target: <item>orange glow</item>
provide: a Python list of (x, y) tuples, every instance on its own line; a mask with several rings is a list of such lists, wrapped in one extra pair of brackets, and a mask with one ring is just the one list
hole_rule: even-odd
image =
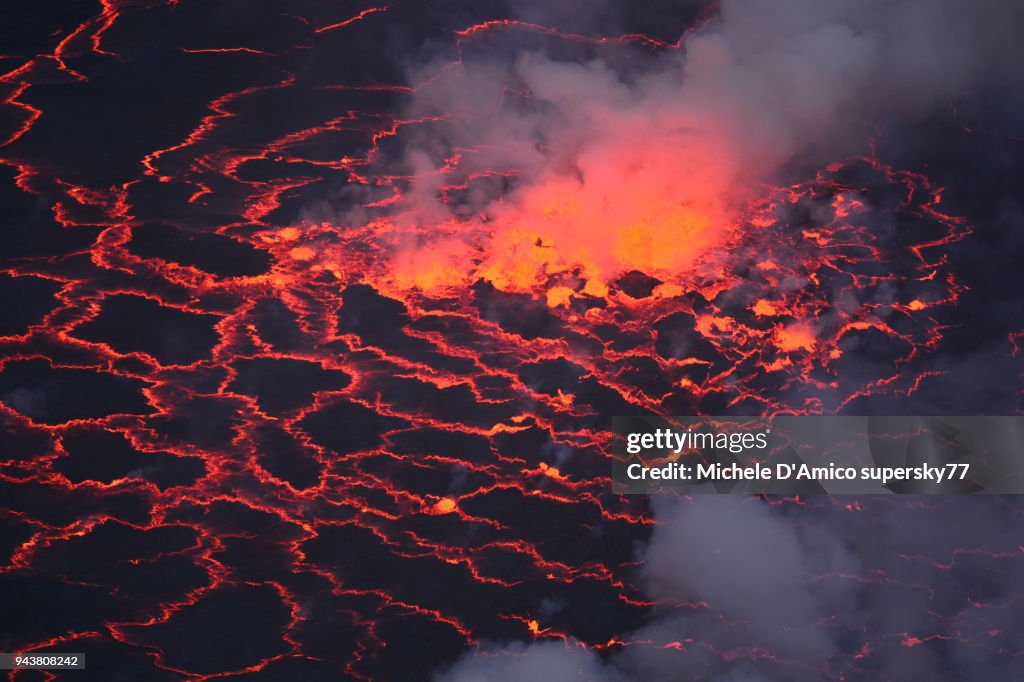
[(547, 304), (552, 308), (568, 304), (570, 298), (574, 292), (570, 287), (560, 286), (555, 286), (548, 290), (546, 296)]
[(453, 499), (449, 497), (443, 497), (434, 504), (432, 508), (432, 512), (439, 514), (446, 514), (455, 512), (458, 507), (457, 502)]
[[(615, 126), (619, 134), (579, 153), (572, 172), (547, 173), (488, 207), (484, 215), (454, 223), (446, 220), (432, 225), (438, 214), (425, 208), (412, 214), (415, 248), (400, 248), (393, 257), (391, 279), (395, 285), (429, 291), (483, 279), (506, 291), (536, 292), (558, 273), (574, 273), (582, 280), (583, 294), (605, 297), (609, 284), (624, 273), (635, 269), (665, 281), (694, 271), (699, 262), (718, 247), (724, 247), (733, 232), (735, 203), (741, 196), (737, 156), (720, 135), (686, 132), (691, 121), (651, 121), (624, 112)], [(549, 306), (566, 304), (569, 293), (559, 288), (546, 292)], [(679, 131), (657, 139), (646, 132), (653, 125)]]
[(787, 352), (802, 350), (812, 351), (815, 347), (817, 342), (816, 336), (810, 328), (804, 325), (794, 325), (786, 328), (779, 329), (777, 335), (777, 342), (780, 349)]
[(763, 299), (756, 302), (752, 309), (754, 313), (760, 316), (772, 316), (777, 314), (777, 311), (771, 303)]
[(587, 281), (587, 282), (583, 289), (583, 293), (593, 296), (601, 297), (605, 297), (608, 295), (609, 291), (608, 287), (601, 281), (596, 279), (592, 279)]
[(432, 243), (429, 248), (411, 247), (399, 250), (393, 257), (393, 284), (402, 290), (417, 289), (425, 291), (434, 291), (465, 284), (467, 273), (465, 263), (468, 248), (465, 242), (452, 238), (443, 238)]
[(705, 336), (710, 336), (716, 333), (724, 332), (727, 333), (734, 329), (735, 325), (735, 319), (728, 317), (716, 317), (709, 315), (698, 317), (696, 328)]
[(293, 259), (301, 261), (305, 261), (312, 260), (316, 255), (313, 249), (309, 247), (302, 246), (291, 249), (290, 254)]
[(560, 470), (558, 468), (552, 467), (541, 461), (539, 468), (544, 475), (557, 480), (564, 480), (565, 476), (561, 474)]
[(656, 286), (651, 294), (657, 298), (671, 298), (682, 295), (684, 293), (684, 289), (681, 285), (667, 283)]
[(491, 264), (484, 269), (485, 277), (492, 278), (496, 285), (519, 290), (531, 289), (539, 273), (563, 272), (578, 266), (586, 279), (606, 283), (623, 272), (635, 269), (653, 275), (672, 275), (691, 270), (695, 261), (717, 242), (727, 221), (725, 207), (707, 181), (692, 183), (678, 179), (664, 150), (642, 149), (620, 150), (623, 156), (633, 157), (595, 169), (582, 183), (574, 178), (556, 177), (527, 188), (513, 204), (499, 215), (493, 237)]

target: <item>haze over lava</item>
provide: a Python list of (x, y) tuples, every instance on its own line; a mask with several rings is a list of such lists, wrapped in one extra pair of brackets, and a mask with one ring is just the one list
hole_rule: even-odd
[[(596, 292), (624, 273), (635, 270), (663, 279), (691, 281), (694, 274), (721, 271), (721, 254), (734, 246), (739, 233), (749, 240), (760, 227), (750, 216), (753, 206), (771, 196), (782, 177), (804, 177), (837, 158), (869, 153), (874, 136), (922, 119), (972, 88), (1003, 87), (1014, 81), (1013, 25), (996, 2), (969, 7), (963, 3), (867, 2), (765, 2), (738, 0), (709, 13), (673, 45), (636, 33), (612, 39), (560, 34), (526, 21), (494, 21), (456, 32), (456, 57), (443, 55), (409, 67), (414, 90), (405, 115), (409, 128), (394, 131), (399, 151), (371, 156), (365, 175), (405, 189), (378, 203), (390, 209), (378, 227), (389, 234), (394, 257), (388, 274), (398, 286), (432, 291), (484, 279), (505, 290), (528, 292), (550, 288), (552, 279), (570, 273), (585, 279)], [(357, 223), (369, 217), (360, 209), (342, 218)]]

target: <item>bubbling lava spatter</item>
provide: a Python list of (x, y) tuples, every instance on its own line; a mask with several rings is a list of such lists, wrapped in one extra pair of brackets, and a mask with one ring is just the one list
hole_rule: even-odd
[[(955, 306), (962, 287), (943, 254), (971, 228), (943, 211), (941, 190), (923, 176), (864, 157), (835, 163), (803, 183), (766, 190), (696, 253), (690, 271), (591, 273), (567, 259), (511, 277), (485, 251), (497, 245), (484, 222), (419, 225), (429, 241), (446, 232), (479, 252), (478, 270), (424, 274), (436, 261), (401, 256), (407, 235), (388, 212), (402, 208), (401, 188), (364, 224), (272, 220), (282, 203), (299, 203), (320, 172), (369, 184), (380, 179), (362, 174), (379, 143), (417, 122), (342, 107), (322, 120), (244, 142), (247, 101), (286, 101), (300, 80), (275, 64), (270, 81), (221, 94), (185, 138), (142, 155), (136, 176), (115, 184), (75, 184), (32, 152), (33, 130), (49, 113), (27, 96), (46, 78), (88, 85), (90, 60), (118, 60), (113, 32), (124, 18), (119, 3), (104, 1), (101, 14), (85, 21), (52, 51), (5, 73), (9, 105), (23, 114), (4, 139), (19, 195), (51, 201), (63, 252), (7, 260), (2, 271), (17, 293), (47, 308), (4, 330), (0, 406), (4, 436), (0, 476), (4, 529), (3, 589), (44, 597), (15, 602), (8, 649), (88, 651), (91, 670), (131, 671), (137, 679), (254, 679), (262, 672), (306, 678), (408, 679), (483, 640), (573, 638), (599, 650), (629, 645), (680, 648), (680, 642), (624, 642), (653, 606), (635, 582), (635, 548), (653, 523), (644, 500), (610, 495), (606, 426), (612, 414), (835, 412), (873, 395), (911, 394), (928, 378), (914, 364), (943, 340), (942, 311)], [(209, 230), (150, 218), (159, 202), (214, 208), (231, 219)], [(315, 22), (301, 17), (311, 43), (387, 14), (386, 7)], [(366, 156), (325, 159), (310, 152), (318, 140), (363, 133), (371, 143)], [(206, 59), (222, 54), (272, 60), (274, 51), (231, 46), (181, 49)], [(303, 168), (300, 174), (253, 179), (260, 162)], [(380, 91), (401, 95), (408, 88), (373, 84), (350, 88), (354, 99)], [(871, 641), (910, 641), (906, 632), (855, 633)], [(709, 646), (709, 654), (726, 659), (754, 654)], [(462, 37), (515, 24), (494, 22), (467, 29)], [(543, 239), (524, 240), (521, 249), (550, 249)]]

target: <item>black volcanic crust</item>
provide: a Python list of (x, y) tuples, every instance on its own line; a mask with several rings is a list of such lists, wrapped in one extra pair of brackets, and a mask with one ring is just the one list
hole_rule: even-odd
[(657, 286), (663, 282), (640, 271), (633, 270), (620, 277), (615, 283), (626, 295), (632, 298), (639, 299), (649, 297)]
[(0, 273), (0, 299), (6, 302), (0, 318), (0, 336), (12, 335), (25, 333), (29, 326), (41, 322), (45, 315), (53, 309), (57, 302), (53, 295), (61, 288), (59, 283), (36, 277), (14, 277)]
[(61, 439), (62, 447), (66, 454), (54, 464), (54, 469), (76, 483), (91, 480), (109, 484), (116, 480), (131, 477), (151, 481), (162, 488), (194, 484), (206, 471), (201, 457), (184, 457), (165, 452), (139, 452), (122, 434), (91, 426), (82, 426), (65, 431)]
[(350, 384), (351, 378), (346, 373), (336, 370), (327, 370), (314, 363), (290, 359), (256, 358), (239, 360), (234, 365), (236, 376), (229, 389), (236, 392), (254, 396), (262, 409), (274, 413), (285, 411), (308, 404), (312, 400), (314, 391), (340, 391)]
[(157, 258), (183, 265), (192, 266), (221, 277), (254, 276), (267, 273), (270, 263), (270, 256), (248, 244), (226, 236), (204, 232), (188, 232), (173, 226), (155, 223), (140, 226), (133, 229), (129, 250), (144, 258)]
[(115, 414), (145, 414), (153, 411), (141, 390), (146, 386), (144, 382), (110, 373), (77, 368), (54, 368), (44, 359), (7, 362), (0, 374), (0, 400), (10, 408), (38, 422), (49, 424), (58, 424), (74, 419), (98, 418)]
[(164, 364), (188, 364), (207, 357), (220, 339), (214, 328), (219, 318), (213, 315), (189, 312), (161, 305), (157, 302), (140, 296), (117, 295), (103, 299), (99, 315), (76, 328), (75, 335), (85, 340), (107, 343), (120, 353), (145, 352)]

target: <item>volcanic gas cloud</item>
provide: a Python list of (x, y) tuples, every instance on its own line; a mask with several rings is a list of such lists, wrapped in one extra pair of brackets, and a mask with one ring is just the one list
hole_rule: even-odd
[[(561, 35), (558, 50), (542, 39), (552, 34), (532, 24), (493, 21), (461, 32), (458, 57), (412, 68), (417, 87), (409, 111), (410, 133), (399, 164), (409, 189), (387, 203), (393, 211), (385, 222), (395, 229), (390, 277), (400, 287), (430, 291), (483, 279), (509, 291), (543, 291), (570, 274), (591, 284), (588, 292), (597, 293), (623, 273), (636, 270), (664, 280), (692, 280), (693, 273), (717, 271), (723, 251), (733, 247), (738, 231), (748, 237), (759, 228), (750, 219), (751, 204), (770, 195), (783, 173), (811, 169), (852, 152), (867, 153), (871, 135), (922, 116), (947, 103), (999, 63), (993, 53), (1008, 44), (1000, 14), (947, 1), (938, 12), (917, 3), (769, 2), (724, 2), (720, 12), (672, 46), (631, 35), (614, 40)], [(370, 169), (397, 183), (394, 157), (384, 153)]]

